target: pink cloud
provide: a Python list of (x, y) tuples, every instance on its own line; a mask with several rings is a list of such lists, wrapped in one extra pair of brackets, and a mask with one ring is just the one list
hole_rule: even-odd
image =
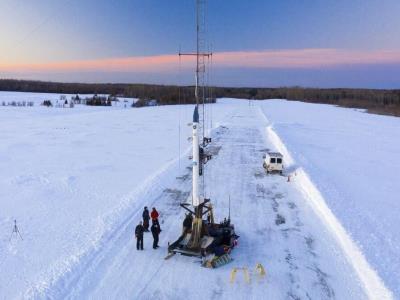
[(0, 71), (9, 71), (14, 72), (27, 71), (32, 72), (51, 71), (108, 71), (131, 72), (145, 72), (143, 71), (154, 72), (161, 71), (177, 67), (179, 61), (177, 55), (160, 55), (158, 56), (143, 56), (120, 58), (112, 58), (93, 60), (72, 61), (64, 62), (25, 64), (16, 64), (0, 63)]
[(343, 65), (366, 64), (377, 64), (400, 63), (400, 51), (390, 51), (386, 50), (376, 51), (347, 50), (333, 49), (295, 49), (293, 50), (273, 50), (261, 51), (239, 52), (230, 52), (220, 53), (217, 60), (218, 64), (226, 66), (260, 68), (309, 68), (330, 67)]
[[(258, 68), (287, 68), (291, 69), (312, 68), (331, 67), (347, 65), (386, 64), (391, 64), (400, 63), (400, 51), (384, 50), (371, 51), (355, 50), (327, 49), (294, 49), (290, 50), (274, 50), (252, 51), (226, 52), (215, 52), (213, 56), (214, 66), (219, 67)], [(109, 71), (118, 72), (149, 72), (157, 73), (174, 71), (178, 69), (179, 65), (179, 59), (178, 55), (159, 55), (157, 56), (140, 56), (121, 58), (114, 58), (63, 62), (45, 63), (19, 64), (14, 63), (0, 62), (0, 71), (5, 72), (75, 72), (94, 71), (105, 72)], [(194, 58), (185, 56), (181, 58), (181, 68), (193, 68)]]

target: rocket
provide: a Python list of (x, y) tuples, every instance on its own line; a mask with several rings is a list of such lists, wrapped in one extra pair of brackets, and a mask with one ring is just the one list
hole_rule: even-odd
[(192, 154), (192, 205), (197, 208), (201, 203), (199, 195), (199, 166), (200, 162), (199, 151), (199, 135), (198, 137), (199, 129), (198, 131), (199, 124), (199, 120), (198, 105), (196, 105), (194, 111), (193, 115), (192, 132), (193, 153)]
[[(213, 208), (209, 199), (205, 198), (204, 187), (200, 193), (200, 188), (199, 177), (205, 175), (203, 172), (203, 165), (212, 157), (205, 152), (205, 148), (206, 144), (211, 142), (211, 138), (204, 137), (204, 128), (200, 128), (199, 107), (200, 102), (204, 111), (204, 91), (200, 100), (199, 91), (199, 83), (201, 84), (200, 88), (204, 90), (205, 57), (210, 58), (213, 53), (206, 53), (202, 52), (202, 45), (200, 35), (204, 27), (203, 20), (204, 13), (203, 10), (204, 1), (200, 0), (196, 0), (197, 22), (197, 48), (195, 53), (179, 53), (179, 56), (183, 55), (196, 56), (197, 60), (195, 78), (195, 95), (196, 105), (193, 113), (192, 134), (192, 204), (189, 197), (185, 203), (179, 205), (189, 212), (191, 217), (191, 232), (186, 226), (180, 237), (174, 242), (168, 245), (168, 255), (166, 259), (177, 253), (204, 258), (207, 253), (213, 253), (213, 249), (216, 247), (228, 246), (231, 250), (235, 245), (235, 241), (239, 237), (235, 234), (234, 227), (230, 222), (230, 218), (219, 224), (214, 223), (213, 212)], [(215, 236), (209, 235), (208, 230), (211, 226), (218, 229)], [(205, 214), (209, 214), (210, 217), (208, 222), (202, 219)], [(202, 121), (204, 127), (204, 114), (201, 115)], [(228, 237), (230, 242), (226, 243)], [(199, 134), (201, 139), (199, 142)]]

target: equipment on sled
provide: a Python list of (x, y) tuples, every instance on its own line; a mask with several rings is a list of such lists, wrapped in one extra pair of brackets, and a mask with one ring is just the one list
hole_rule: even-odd
[(204, 262), (202, 264), (203, 267), (212, 268), (217, 268), (227, 264), (233, 261), (233, 260), (228, 253), (226, 253), (220, 256), (215, 256), (211, 259), (208, 260), (204, 260)]

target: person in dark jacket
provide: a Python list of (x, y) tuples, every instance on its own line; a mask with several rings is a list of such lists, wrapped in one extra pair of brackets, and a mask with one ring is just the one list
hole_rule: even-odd
[(148, 232), (149, 230), (149, 225), (150, 215), (147, 207), (148, 206), (144, 207), (144, 210), (142, 214), (143, 220), (143, 226), (145, 231)]
[(187, 213), (183, 222), (183, 234), (187, 233), (188, 231), (189, 233), (192, 228), (193, 217), (192, 216), (189, 212), (188, 215)]
[(143, 250), (143, 240), (144, 228), (141, 221), (135, 228), (135, 236), (137, 240), (137, 245), (136, 243), (137, 249), (138, 250)]
[(160, 227), (155, 223), (153, 223), (151, 227), (151, 231), (153, 236), (153, 249), (157, 249), (159, 247), (158, 244), (160, 231)]
[(158, 220), (159, 214), (155, 207), (154, 208), (153, 206), (152, 211), (150, 215), (152, 220), (152, 224), (157, 224), (160, 229), (160, 225)]

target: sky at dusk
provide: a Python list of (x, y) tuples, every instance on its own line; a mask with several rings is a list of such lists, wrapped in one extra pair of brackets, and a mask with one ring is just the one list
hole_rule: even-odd
[[(400, 88), (400, 0), (257, 0), (248, 1), (228, 0), (207, 0), (207, 36), (208, 46), (213, 52), (212, 84), (222, 86), (282, 86), (337, 87)], [(193, 80), (194, 61), (186, 58), (180, 62), (177, 54), (180, 50), (189, 52), (195, 50), (195, 0), (56, 0), (1, 0), (0, 5), (0, 78), (35, 79), (57, 81), (150, 83), (173, 84), (191, 84)]]

